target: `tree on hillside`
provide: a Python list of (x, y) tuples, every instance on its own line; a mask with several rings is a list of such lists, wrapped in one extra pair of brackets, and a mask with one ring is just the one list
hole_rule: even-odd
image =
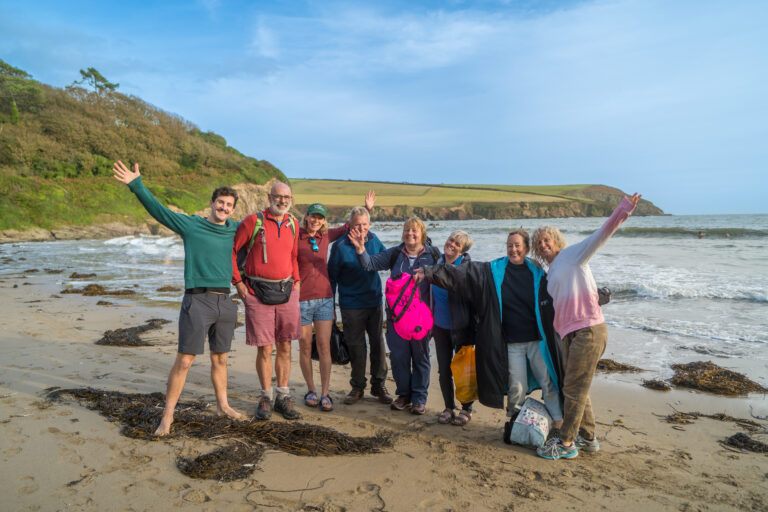
[(105, 91), (114, 91), (119, 87), (119, 83), (110, 83), (99, 71), (92, 67), (90, 67), (86, 70), (80, 70), (80, 72), (82, 79), (78, 81), (74, 81), (72, 86), (85, 84), (91, 87), (94, 91), (100, 95)]
[(14, 67), (0, 59), (0, 111), (10, 112), (12, 120), (18, 121), (19, 111), (38, 111), (45, 101), (45, 94), (39, 83), (32, 79), (28, 73), (20, 69)]

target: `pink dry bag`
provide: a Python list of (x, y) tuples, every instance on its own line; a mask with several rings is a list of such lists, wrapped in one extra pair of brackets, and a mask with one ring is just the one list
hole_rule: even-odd
[(410, 274), (404, 273), (397, 279), (388, 278), (385, 288), (385, 296), (390, 319), (397, 334), (405, 340), (421, 340), (428, 335), (433, 326), (433, 317), (432, 312), (428, 306), (420, 300), (419, 289)]

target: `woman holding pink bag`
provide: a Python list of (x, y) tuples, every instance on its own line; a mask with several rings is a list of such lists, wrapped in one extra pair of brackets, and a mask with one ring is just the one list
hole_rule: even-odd
[(365, 270), (391, 270), (390, 279), (387, 283), (387, 326), (386, 339), (390, 352), (390, 360), (398, 398), (390, 405), (393, 410), (404, 410), (409, 407), (413, 414), (424, 415), (430, 374), (429, 340), (433, 323), (431, 308), (431, 289), (427, 283), (416, 284), (411, 278), (415, 270), (427, 265), (433, 265), (440, 259), (440, 251), (429, 244), (425, 224), (417, 217), (411, 217), (403, 225), (402, 244), (375, 255), (370, 255), (366, 252), (362, 233), (350, 232), (348, 238), (354, 244), (361, 267)]

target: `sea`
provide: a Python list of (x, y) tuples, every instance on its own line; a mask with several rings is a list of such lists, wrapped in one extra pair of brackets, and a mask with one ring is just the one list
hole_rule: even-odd
[[(743, 373), (764, 386), (768, 386), (768, 214), (630, 217), (589, 262), (598, 285), (612, 289), (612, 301), (602, 308), (610, 331), (605, 357), (647, 369), (644, 378), (669, 378), (672, 374), (671, 363), (708, 360)], [(130, 298), (116, 297), (108, 300), (136, 301), (149, 306), (178, 307), (184, 291), (161, 292), (157, 289), (171, 284), (183, 289), (183, 244), (179, 237), (125, 236), (111, 239), (0, 244), (0, 277), (19, 276), (30, 270), (63, 269), (61, 274), (45, 274), (64, 289), (96, 282), (110, 288), (131, 288), (138, 293)], [(428, 221), (428, 235), (440, 248), (451, 232), (461, 229), (468, 232), (475, 242), (470, 252), (474, 261), (486, 261), (505, 255), (507, 231), (522, 227), (530, 231), (546, 223), (561, 229), (568, 243), (579, 242), (601, 226), (605, 218), (559, 218), (506, 220)], [(400, 243), (402, 223), (374, 223), (372, 229), (387, 247)], [(97, 277), (84, 280), (70, 278), (71, 273), (96, 273)]]

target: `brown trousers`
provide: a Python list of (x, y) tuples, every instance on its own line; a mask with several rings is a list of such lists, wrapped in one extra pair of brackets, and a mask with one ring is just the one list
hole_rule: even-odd
[(580, 431), (585, 438), (593, 439), (595, 434), (595, 419), (589, 395), (592, 380), (599, 360), (605, 350), (607, 341), (607, 330), (606, 323), (584, 328), (568, 334), (562, 340), (563, 351), (564, 381), (562, 388), (562, 393), (564, 400), (564, 420), (560, 436), (561, 440), (567, 443), (573, 441)]

